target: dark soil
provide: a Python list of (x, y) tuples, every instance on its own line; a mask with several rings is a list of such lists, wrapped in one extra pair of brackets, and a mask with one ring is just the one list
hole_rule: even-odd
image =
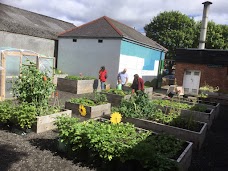
[[(84, 171), (99, 170), (92, 165), (77, 161), (76, 161), (71, 158), (67, 157), (65, 153), (58, 152), (57, 147), (57, 132), (53, 131), (49, 131), (41, 134), (17, 132), (17, 134), (12, 132), (7, 129), (0, 128), (0, 171)], [(188, 171), (228, 171), (228, 106), (222, 106), (220, 114), (218, 118), (214, 122), (207, 134), (205, 141), (200, 152), (193, 151), (192, 163)], [(81, 97), (85, 95), (74, 95), (70, 93), (59, 92), (59, 97), (58, 97), (60, 105), (64, 106), (66, 100), (70, 99), (72, 97)], [(53, 98), (50, 104), (53, 104), (57, 100)], [(85, 96), (92, 96), (90, 93)], [(138, 167), (133, 166), (134, 170)]]

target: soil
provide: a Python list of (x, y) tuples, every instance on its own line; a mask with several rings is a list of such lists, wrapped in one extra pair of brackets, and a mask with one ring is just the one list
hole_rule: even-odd
[[(50, 131), (43, 133), (37, 134), (32, 132), (28, 133), (14, 131), (0, 127), (0, 171), (86, 171), (99, 170), (99, 169), (90, 164), (86, 164), (78, 161), (74, 161), (72, 158), (68, 158), (65, 153), (58, 152), (57, 147), (57, 135), (58, 135), (56, 131)], [(207, 134), (206, 138), (202, 147), (201, 151), (193, 151), (192, 162), (189, 171), (228, 171), (228, 132), (227, 134), (228, 126), (228, 106), (222, 106), (220, 112), (219, 116), (214, 122)], [(54, 99), (49, 103), (53, 104), (59, 102), (61, 106), (64, 106), (65, 101), (73, 97), (81, 97), (84, 95), (74, 95), (70, 93), (63, 92), (59, 92), (58, 100)], [(90, 93), (85, 96), (92, 96)]]

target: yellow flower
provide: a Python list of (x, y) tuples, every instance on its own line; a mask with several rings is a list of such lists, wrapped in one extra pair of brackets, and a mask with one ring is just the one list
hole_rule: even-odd
[(82, 116), (86, 116), (86, 109), (83, 105), (79, 105), (79, 111), (81, 115)]
[(116, 124), (121, 122), (122, 117), (120, 113), (119, 112), (115, 112), (111, 114), (111, 118), (110, 119), (111, 123)]

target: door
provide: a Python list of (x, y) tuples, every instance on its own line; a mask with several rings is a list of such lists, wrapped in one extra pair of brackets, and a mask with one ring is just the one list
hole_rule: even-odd
[(183, 80), (184, 94), (197, 95), (198, 95), (200, 80), (201, 73), (200, 71), (192, 70), (189, 70), (185, 71)]

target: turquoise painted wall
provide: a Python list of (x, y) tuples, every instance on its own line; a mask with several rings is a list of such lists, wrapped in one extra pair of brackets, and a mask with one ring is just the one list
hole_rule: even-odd
[[(154, 64), (155, 60), (160, 60), (161, 52), (161, 51), (156, 50), (145, 47), (129, 42), (122, 40), (121, 42), (121, 46), (120, 53), (124, 55), (137, 57), (142, 58), (144, 58), (144, 65), (143, 70), (154, 70)], [(162, 56), (161, 60), (164, 60), (165, 53), (163, 52), (162, 51)]]

